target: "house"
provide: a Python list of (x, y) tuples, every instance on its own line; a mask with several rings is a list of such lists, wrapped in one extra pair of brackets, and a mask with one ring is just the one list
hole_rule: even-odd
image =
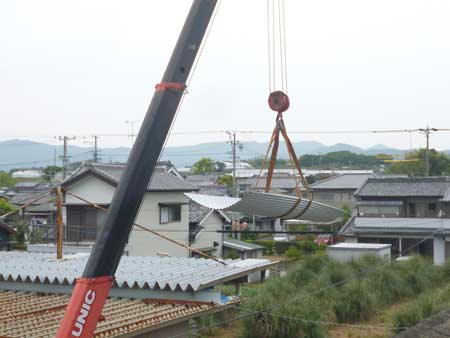
[(0, 251), (9, 250), (10, 250), (11, 242), (11, 236), (14, 236), (17, 232), (11, 227), (7, 224), (3, 222), (0, 219)]
[(355, 196), (357, 204), (355, 214), (340, 231), (340, 235), (344, 236), (347, 242), (372, 243), (381, 243), (392, 244), (393, 256), (416, 254), (432, 257), (435, 264), (443, 264), (450, 256), (450, 177), (443, 176), (441, 177), (390, 177), (370, 178), (355, 192)]
[[(163, 168), (157, 168), (149, 184), (135, 222), (160, 233), (185, 245), (189, 245), (189, 199), (183, 193), (199, 190), (197, 187), (174, 175), (169, 173)], [(123, 165), (98, 164), (91, 164), (84, 167), (61, 184), (63, 188), (88, 201), (108, 209), (124, 167)], [(65, 194), (65, 207), (66, 242), (90, 244), (94, 242), (105, 220), (106, 211), (100, 210), (77, 198), (72, 195)], [(134, 227), (130, 235), (127, 247), (128, 253), (135, 256), (147, 256), (161, 254), (173, 256), (188, 257), (190, 252), (180, 246), (163, 241), (155, 235)]]
[[(218, 287), (226, 282), (238, 286), (251, 274), (265, 276), (267, 270), (275, 264), (265, 259), (226, 261), (222, 264), (212, 260), (176, 257), (124, 257), (121, 260), (115, 275), (115, 279), (93, 337), (97, 338), (104, 337), (150, 337), (154, 338), (173, 337), (187, 338), (192, 336), (191, 322), (207, 315), (235, 308), (239, 302), (238, 296), (225, 296)], [(72, 255), (63, 260), (56, 260), (54, 254), (34, 254), (18, 252), (0, 252), (0, 260), (5, 263), (0, 264), (0, 300), (2, 304), (2, 310), (0, 314), (0, 337), (54, 337), (63, 316), (77, 277), (81, 276), (89, 255)]]
[(373, 178), (376, 174), (366, 173), (345, 173), (343, 174), (335, 175), (310, 185), (310, 189), (313, 195), (313, 199), (318, 202), (326, 204), (340, 208), (344, 205), (348, 205), (352, 209), (355, 205), (354, 193), (366, 182), (368, 178)]
[(450, 335), (450, 310), (445, 310), (427, 319), (422, 320), (415, 325), (403, 331), (399, 334), (394, 337), (397, 338), (448, 338)]
[(223, 243), (224, 251), (224, 257), (228, 257), (234, 252), (238, 252), (240, 259), (257, 258), (262, 258), (263, 256), (264, 247), (262, 246), (235, 239), (230, 238), (226, 238)]
[(218, 230), (224, 230), (226, 224), (231, 224), (231, 219), (222, 211), (208, 208), (190, 199), (189, 204), (189, 245), (200, 251), (214, 255), (218, 257), (222, 257), (223, 250), (222, 247), (224, 234), (216, 232)]
[(19, 214), (29, 227), (33, 227), (35, 225), (39, 225), (54, 224), (56, 217), (56, 208), (54, 198), (51, 194), (44, 195), (45, 190), (41, 190), (39, 191), (35, 191), (19, 192), (10, 198), (9, 203), (14, 207), (18, 207), (28, 203), (29, 205), (21, 210), (20, 210)]

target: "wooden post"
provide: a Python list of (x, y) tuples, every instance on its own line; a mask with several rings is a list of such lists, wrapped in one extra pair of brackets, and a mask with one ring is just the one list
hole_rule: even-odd
[(57, 197), (57, 205), (56, 226), (56, 245), (57, 259), (62, 259), (62, 226), (63, 222), (62, 211), (62, 200), (61, 187), (57, 187), (56, 193)]

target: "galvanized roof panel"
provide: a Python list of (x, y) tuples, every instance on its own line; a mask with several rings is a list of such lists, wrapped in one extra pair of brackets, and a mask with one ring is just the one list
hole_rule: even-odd
[[(146, 288), (158, 290), (165, 290), (196, 291), (250, 274), (255, 271), (265, 270), (273, 264), (269, 261), (264, 259), (252, 259), (246, 260), (246, 264), (242, 265), (241, 261), (226, 260), (227, 265), (223, 265), (213, 260), (177, 257), (158, 257), (124, 256), (121, 260), (116, 275), (115, 285), (119, 288)], [(73, 285), (77, 277), (81, 276), (89, 255), (78, 255), (73, 259), (57, 261), (52, 254), (45, 254), (14, 252), (0, 252), (0, 260), (4, 263), (0, 264), (0, 280), (19, 281), (27, 280), (33, 283), (66, 284)]]
[(314, 201), (306, 211), (299, 217), (308, 205), (309, 201), (303, 198), (297, 206), (298, 197), (293, 196), (273, 193), (253, 192), (248, 192), (243, 194), (242, 199), (224, 196), (215, 196), (187, 193), (185, 195), (200, 204), (212, 209), (223, 209), (248, 215), (255, 215), (265, 217), (273, 218), (292, 219), (296, 218), (316, 222), (331, 222), (343, 216), (343, 211), (339, 209)]
[[(331, 222), (343, 216), (343, 211), (339, 209), (314, 201), (304, 213), (304, 211), (307, 207), (309, 202), (306, 198), (296, 205), (298, 198), (294, 196), (270, 193), (254, 192), (244, 193), (241, 201), (229, 208), (230, 211), (240, 212), (249, 215), (254, 215), (272, 218), (293, 219), (299, 219), (317, 222)], [(303, 214), (299, 217), (302, 212)]]

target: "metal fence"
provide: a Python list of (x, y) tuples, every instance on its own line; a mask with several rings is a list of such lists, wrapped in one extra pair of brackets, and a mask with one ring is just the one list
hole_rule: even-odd
[[(64, 225), (62, 228), (62, 237), (63, 243), (78, 245), (90, 243), (94, 243), (96, 239), (97, 233), (99, 230), (97, 226)], [(30, 231), (29, 237), (30, 243), (35, 244), (51, 244), (56, 243), (56, 224), (39, 224), (37, 225), (32, 225)]]

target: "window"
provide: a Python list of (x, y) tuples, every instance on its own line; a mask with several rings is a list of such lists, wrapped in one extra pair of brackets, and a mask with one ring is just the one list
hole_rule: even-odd
[(436, 203), (429, 203), (428, 206), (428, 210), (431, 211), (436, 211), (437, 209)]
[(160, 224), (162, 224), (181, 221), (181, 204), (160, 204)]

